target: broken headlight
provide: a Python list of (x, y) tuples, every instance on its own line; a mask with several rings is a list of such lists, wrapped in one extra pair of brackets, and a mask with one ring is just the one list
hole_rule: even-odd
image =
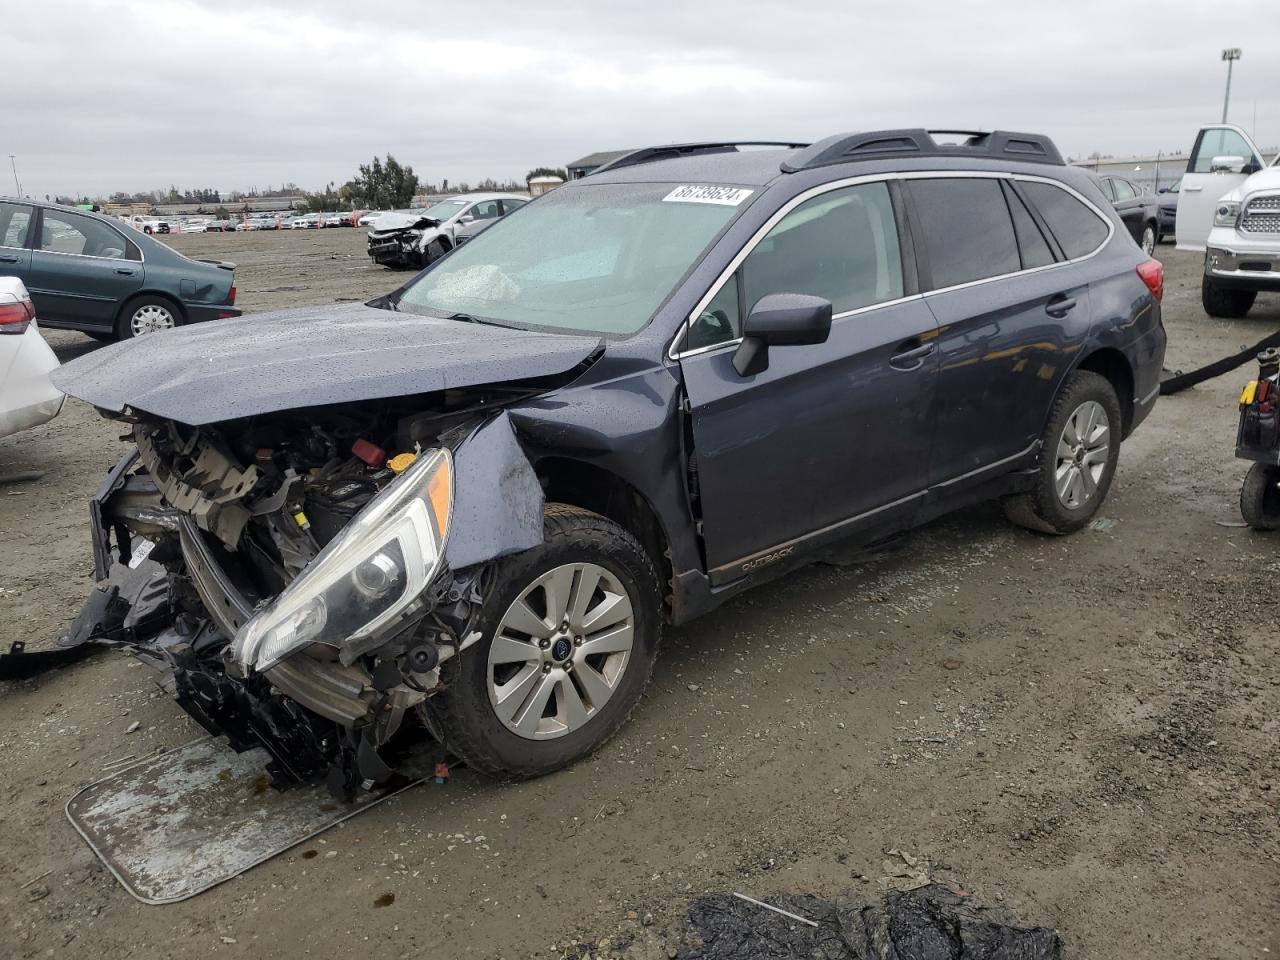
[(443, 554), (453, 499), (452, 457), (446, 449), (437, 449), (419, 456), (410, 467), (364, 507), (275, 600), (240, 628), (233, 644), (233, 655), (243, 666), (265, 670), (299, 648), (316, 642), (342, 648), (374, 635), (410, 607), (435, 576)]

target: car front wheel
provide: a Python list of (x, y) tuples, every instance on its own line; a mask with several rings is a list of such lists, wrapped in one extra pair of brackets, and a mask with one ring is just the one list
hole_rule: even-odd
[(1256, 299), (1257, 291), (1224, 287), (1206, 275), (1202, 280), (1202, 304), (1206, 313), (1214, 318), (1233, 319), (1243, 318), (1250, 310)]
[(1030, 529), (1053, 534), (1066, 534), (1080, 529), (1090, 521), (1107, 495), (1117, 465), (1122, 427), (1122, 414), (1115, 390), (1107, 379), (1091, 371), (1077, 371), (1068, 378), (1055, 400), (1041, 438), (1041, 448), (1032, 491), (1005, 499), (1005, 511), (1010, 520)]
[(661, 586), (651, 559), (632, 535), (609, 519), (576, 507), (550, 503), (545, 512), (543, 544), (500, 562), (476, 626), (483, 639), (444, 665), (445, 691), (428, 704), (444, 735), (446, 746), (486, 775), (511, 780), (539, 776), (566, 766), (597, 748), (618, 730), (640, 699), (656, 658), (662, 627)]

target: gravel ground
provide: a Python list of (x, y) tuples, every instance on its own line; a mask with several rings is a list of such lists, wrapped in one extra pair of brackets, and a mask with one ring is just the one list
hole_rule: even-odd
[[(906, 552), (868, 566), (806, 568), (669, 635), (650, 692), (623, 732), (593, 758), (538, 782), (502, 787), (460, 770), (447, 787), (422, 786), (196, 899), (164, 908), (138, 905), (99, 864), (62, 815), (65, 801), (113, 760), (185, 742), (199, 731), (155, 686), (148, 671), (112, 653), (0, 692), (0, 957), (563, 956), (587, 938), (632, 957), (665, 957), (669, 934), (692, 897), (708, 892), (879, 896), (887, 875), (928, 872), (1062, 933), (1068, 957), (1240, 958), (1278, 955), (1280, 638), (1275, 627), (1280, 540), (1234, 526), (1244, 464), (1233, 458), (1237, 395), (1248, 367), (1162, 402), (1123, 450), (1117, 479), (1095, 529), (1054, 540), (1011, 527), (988, 505), (928, 526)], [(51, 424), (0, 441), (0, 473), (42, 468), (44, 480), (0, 489), (0, 644), (45, 642), (68, 624), (90, 584), (85, 501), (120, 453), (119, 428), (73, 400)], [(368, 265), (361, 231), (337, 231), (173, 237), (184, 253), (237, 260), (241, 305), (248, 311), (373, 296), (403, 277)], [(1199, 307), (1199, 258), (1164, 247), (1170, 367), (1193, 368), (1261, 338), (1280, 322), (1280, 297), (1263, 297), (1247, 321), (1211, 322)], [(48, 334), (64, 361), (96, 347), (77, 333)]]

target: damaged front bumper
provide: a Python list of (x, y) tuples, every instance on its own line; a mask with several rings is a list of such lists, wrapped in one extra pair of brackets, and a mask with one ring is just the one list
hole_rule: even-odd
[[(162, 685), (208, 733), (226, 737), (236, 752), (263, 746), (273, 758), (268, 771), (277, 787), (324, 780), (339, 797), (387, 780), (410, 749), (430, 740), (427, 715), (418, 708), (443, 688), (440, 666), (479, 638), (470, 626), (483, 601), (487, 570), (492, 560), (542, 542), (542, 490), (504, 411), (457, 434), (451, 459), (460, 479), (451, 503), (450, 531), (426, 589), (409, 599), (405, 613), (376, 632), (302, 643), (271, 659), (255, 656), (246, 639), (325, 559), (341, 532), (279, 593), (266, 595), (244, 569), (248, 538), (242, 536), (240, 550), (229, 545), (246, 525), (238, 509), (260, 518), (269, 506), (292, 512), (278, 492), (252, 503), (214, 492), (254, 484), (249, 469), (227, 470), (207, 446), (181, 476), (157, 463), (145, 440), (111, 471), (89, 506), (96, 585), (69, 634), (59, 642), (58, 656), (69, 658), (95, 644), (124, 648), (160, 673)], [(4, 657), (9, 675), (27, 673), (35, 653)], [(348, 525), (353, 528), (384, 499), (384, 489)], [(346, 608), (330, 611), (328, 624), (346, 624)]]

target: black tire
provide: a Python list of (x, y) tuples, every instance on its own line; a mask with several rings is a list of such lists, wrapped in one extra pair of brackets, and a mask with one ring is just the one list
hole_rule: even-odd
[(132, 320), (137, 312), (147, 307), (157, 307), (167, 312), (172, 316), (175, 326), (181, 326), (185, 321), (185, 316), (178, 305), (165, 297), (149, 294), (144, 294), (128, 300), (121, 309), (115, 324), (115, 339), (126, 340), (134, 337)]
[(1228, 319), (1237, 319), (1245, 317), (1256, 300), (1257, 291), (1223, 287), (1206, 275), (1202, 280), (1202, 302), (1205, 312), (1212, 317)]
[(1258, 531), (1272, 531), (1280, 528), (1280, 466), (1259, 463), (1255, 463), (1250, 469), (1243, 483), (1240, 496), (1241, 514), (1250, 527)]
[(426, 249), (420, 256), (419, 261), (419, 268), (425, 268), (449, 252), (450, 247), (441, 239), (436, 239), (431, 242)]
[[(539, 777), (571, 764), (602, 745), (620, 728), (640, 699), (650, 677), (662, 634), (662, 603), (660, 581), (652, 561), (634, 537), (616, 523), (589, 511), (561, 504), (547, 504), (544, 521), (545, 539), (540, 546), (500, 561), (476, 626), (483, 638), (442, 667), (446, 690), (426, 703), (445, 739), (445, 746), (481, 772), (504, 781)], [(589, 562), (603, 567), (625, 587), (631, 599), (634, 619), (633, 647), (618, 686), (598, 713), (577, 729), (553, 739), (529, 740), (508, 729), (499, 719), (489, 699), (489, 652), (497, 629), (509, 607), (539, 576), (565, 563)]]
[[(1081, 529), (1090, 521), (1106, 498), (1117, 465), (1122, 431), (1122, 412), (1115, 390), (1106, 378), (1090, 371), (1077, 371), (1068, 378), (1055, 399), (1041, 438), (1034, 488), (1029, 492), (1006, 498), (1004, 505), (1006, 515), (1012, 522), (1036, 531), (1063, 536)], [(1058, 445), (1073, 414), (1090, 400), (1100, 404), (1107, 415), (1109, 433), (1107, 457), (1094, 491), (1087, 500), (1073, 508), (1063, 503), (1057, 493), (1055, 475), (1058, 465)]]
[(1144, 225), (1143, 231), (1139, 240), (1139, 245), (1148, 256), (1153, 256), (1156, 247), (1159, 242), (1159, 232), (1157, 224), (1153, 221), (1147, 221)]

